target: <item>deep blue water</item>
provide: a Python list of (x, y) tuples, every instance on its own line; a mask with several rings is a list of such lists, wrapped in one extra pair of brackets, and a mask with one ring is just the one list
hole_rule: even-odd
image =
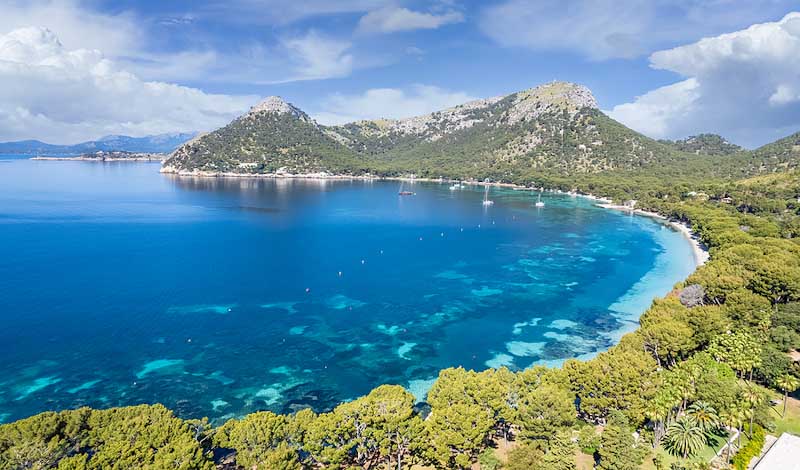
[(681, 235), (657, 221), (598, 208), (587, 199), (545, 194), (546, 208), (535, 209), (531, 193), (492, 189), (493, 207), (482, 207), (483, 189), (449, 190), (448, 185), (415, 184), (416, 197), (398, 197), (396, 182), (333, 182), (231, 179), (182, 179), (160, 175), (156, 163), (37, 162), (0, 156), (0, 364), (0, 422), (21, 418), (41, 411), (89, 405), (95, 407), (161, 402), (186, 417), (207, 416), (217, 419), (261, 409), (286, 411), (309, 406), (322, 411), (384, 383), (404, 384), (421, 397), (441, 368), (460, 365), (477, 369), (503, 365), (522, 369), (536, 363), (557, 364), (569, 357), (588, 357), (610, 346), (624, 332), (635, 328), (637, 318), (656, 295), (662, 295), (694, 269), (690, 246)]

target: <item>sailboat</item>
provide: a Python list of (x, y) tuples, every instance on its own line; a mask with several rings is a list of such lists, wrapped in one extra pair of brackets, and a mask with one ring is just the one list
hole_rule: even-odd
[(545, 203), (541, 201), (541, 199), (542, 191), (540, 190), (536, 204), (535, 202), (535, 207), (544, 207), (545, 205)]
[(400, 190), (399, 188), (398, 195), (402, 196), (406, 196), (415, 195), (415, 193), (410, 191), (405, 190), (403, 189), (404, 185), (404, 181), (401, 181)]
[(486, 184), (485, 190), (484, 199), (482, 204), (485, 206), (490, 206), (494, 204), (494, 201), (488, 199), (489, 186), (487, 185)]

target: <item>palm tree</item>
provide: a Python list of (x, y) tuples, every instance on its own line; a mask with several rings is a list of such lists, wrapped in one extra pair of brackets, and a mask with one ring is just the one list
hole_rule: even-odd
[(797, 378), (792, 375), (787, 374), (779, 378), (776, 383), (784, 392), (784, 398), (782, 418), (784, 415), (785, 417), (788, 395), (790, 392), (794, 392), (800, 386), (800, 382)]
[(715, 409), (708, 403), (701, 401), (697, 401), (688, 408), (687, 414), (692, 417), (701, 429), (707, 434), (712, 432), (719, 427), (719, 417)]
[(726, 462), (730, 461), (730, 456), (732, 443), (730, 439), (730, 430), (738, 427), (740, 422), (740, 413), (736, 408), (732, 407), (723, 410), (720, 416), (722, 421), (726, 427), (725, 431), (726, 441)]
[(756, 409), (764, 402), (764, 394), (759, 390), (752, 386), (752, 384), (748, 384), (748, 385), (742, 392), (743, 396), (747, 402), (751, 405), (752, 411), (750, 414), (749, 435), (752, 437), (753, 429), (753, 422), (755, 414)]
[(684, 416), (671, 424), (667, 430), (665, 438), (665, 446), (673, 455), (679, 454), (684, 458), (697, 454), (705, 445), (707, 441), (707, 436), (699, 424), (691, 416)]
[(666, 423), (668, 422), (670, 414), (672, 410), (666, 406), (662, 405), (658, 400), (652, 400), (648, 402), (645, 411), (645, 415), (653, 424), (654, 435), (653, 444), (653, 448), (656, 448), (666, 433)]

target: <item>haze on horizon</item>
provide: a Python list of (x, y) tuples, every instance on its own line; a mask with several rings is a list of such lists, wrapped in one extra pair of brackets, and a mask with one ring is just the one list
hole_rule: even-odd
[(73, 143), (112, 134), (141, 135), (210, 130), (225, 124), (265, 96), (280, 95), (325, 124), (381, 117), (398, 118), (422, 114), (474, 99), (510, 93), (556, 79), (586, 84), (609, 116), (653, 138), (674, 138), (710, 131), (748, 148), (800, 131), (800, 14), (794, 1), (668, 0), (567, 0), (495, 0), (486, 2), (387, 0), (300, 1), (272, 0), (145, 1), (8, 0), (0, 6), (0, 141), (36, 139), (54, 143)]

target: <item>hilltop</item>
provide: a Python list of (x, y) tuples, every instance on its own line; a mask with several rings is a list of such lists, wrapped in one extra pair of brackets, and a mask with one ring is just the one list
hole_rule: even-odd
[(477, 100), (430, 114), (403, 119), (362, 121), (336, 126), (321, 126), (302, 111), (278, 97), (270, 97), (225, 127), (199, 137), (178, 148), (165, 163), (164, 172), (219, 174), (223, 173), (252, 174), (288, 173), (301, 174), (327, 172), (331, 173), (388, 175), (413, 173), (421, 176), (486, 177), (501, 179), (529, 171), (549, 172), (558, 174), (591, 173), (615, 169), (630, 170), (674, 159), (679, 154), (675, 150), (629, 129), (601, 113), (592, 94), (585, 86), (564, 82), (553, 82), (509, 95)]
[(716, 134), (706, 134), (708, 133), (687, 137), (689, 138), (678, 140), (661, 140), (660, 142), (673, 147), (680, 151), (691, 153), (698, 155), (730, 155), (744, 151), (745, 149), (735, 144), (729, 142), (721, 136)]
[(358, 175), (390, 176), (413, 175), (432, 178), (485, 179), (526, 184), (547, 179), (598, 175), (623, 172), (644, 177), (680, 176), (688, 179), (746, 177), (794, 167), (800, 147), (800, 133), (754, 151), (747, 151), (717, 135), (702, 134), (677, 141), (656, 141), (629, 128), (601, 112), (591, 91), (582, 85), (566, 82), (552, 82), (512, 94), (477, 100), (425, 115), (402, 119), (367, 120), (333, 126), (321, 125), (300, 109), (278, 97), (269, 97), (226, 126), (198, 137), (179, 147), (164, 164), (162, 172), (199, 175)]

